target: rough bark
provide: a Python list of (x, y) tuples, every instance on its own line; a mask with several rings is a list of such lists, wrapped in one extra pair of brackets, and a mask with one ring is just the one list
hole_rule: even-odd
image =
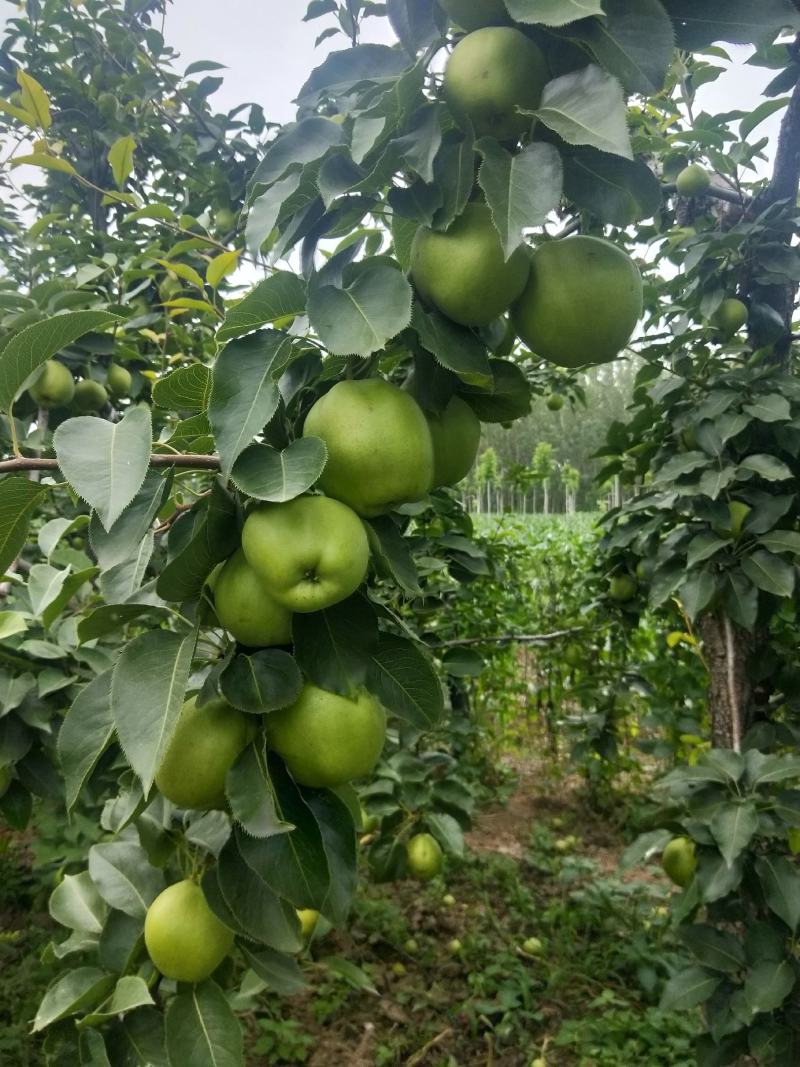
[(738, 628), (725, 615), (709, 615), (700, 620), (700, 628), (709, 675), (709, 689), (708, 696), (712, 727), (712, 740), (714, 747), (729, 748), (739, 752), (742, 738), (753, 721), (753, 688), (748, 675), (747, 666), (755, 644), (752, 635)]

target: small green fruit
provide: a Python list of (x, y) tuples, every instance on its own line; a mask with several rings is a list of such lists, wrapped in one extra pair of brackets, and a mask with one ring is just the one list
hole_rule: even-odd
[(426, 413), (433, 444), (434, 460), (434, 487), (455, 485), (467, 475), (473, 466), (480, 443), (481, 429), (480, 421), (474, 411), (461, 397), (453, 396), (440, 414)]
[(398, 961), (392, 964), (392, 971), (395, 975), (399, 977), (403, 976), (407, 973), (407, 969), (403, 963)]
[(216, 228), (219, 232), (224, 234), (229, 232), (234, 229), (237, 223), (237, 215), (229, 208), (221, 208), (216, 211), (215, 220)]
[(448, 907), (452, 907), (457, 903), (455, 898), (452, 894), (448, 893), (442, 897), (442, 903)]
[(619, 574), (612, 577), (609, 584), (609, 595), (611, 599), (620, 603), (630, 601), (636, 595), (637, 589), (637, 582), (633, 577), (627, 574)]
[(269, 714), (267, 721), (268, 743), (284, 760), (290, 772), (298, 784), (315, 788), (333, 788), (371, 773), (379, 759), (385, 739), (386, 717), (384, 709), (373, 695), (364, 690), (351, 699), (307, 683), (293, 705)]
[(57, 360), (52, 359), (45, 362), (42, 372), (28, 390), (30, 396), (39, 407), (48, 410), (64, 406), (71, 402), (75, 393), (75, 383), (73, 377), (68, 368)]
[(103, 119), (108, 120), (113, 120), (117, 117), (118, 111), (118, 102), (116, 96), (110, 92), (103, 92), (98, 96), (96, 104), (98, 112)]
[(155, 783), (161, 794), (180, 807), (199, 810), (219, 809), (225, 807), (225, 776), (250, 739), (248, 718), (222, 699), (212, 700), (198, 709), (195, 696), (184, 703), (172, 738), (155, 777)]
[(297, 913), (301, 926), (301, 933), (304, 940), (309, 941), (316, 928), (321, 913), (314, 909), (297, 909)]
[(710, 186), (710, 176), (704, 168), (696, 164), (691, 164), (680, 172), (676, 179), (676, 187), (679, 195), (685, 197), (694, 197), (699, 196), (706, 192)]
[(232, 949), (235, 934), (225, 926), (210, 909), (200, 886), (187, 879), (170, 886), (159, 895), (148, 908), (144, 925), (144, 937), (147, 950), (156, 968), (166, 977), (180, 982), (193, 983), (202, 982), (212, 974)]
[(431, 835), (427, 833), (420, 833), (411, 837), (406, 846), (408, 868), (411, 875), (420, 881), (428, 881), (438, 875), (442, 869), (443, 857), (442, 850), (437, 840)]
[(565, 401), (562, 395), (554, 393), (549, 395), (546, 399), (546, 406), (550, 411), (557, 412), (563, 409)]
[(461, 953), (462, 949), (462, 944), (458, 938), (449, 941), (447, 945), (448, 952), (452, 955), (457, 955)]
[(248, 563), (241, 549), (238, 549), (222, 568), (214, 581), (214, 598), (216, 614), (220, 623), (238, 642), (251, 647), (265, 647), (289, 644), (292, 639), (292, 615), (289, 610), (277, 602), (264, 585), (256, 572)]
[(554, 843), (554, 847), (556, 851), (564, 853), (570, 850), (572, 846), (570, 840), (566, 837), (557, 839)]
[(544, 950), (543, 942), (539, 938), (531, 937), (524, 941), (522, 947), (523, 951), (529, 955), (538, 956), (542, 954)]
[(419, 945), (416, 939), (412, 938), (408, 938), (403, 945), (404, 951), (410, 955), (416, 955), (419, 951)]
[(665, 872), (672, 881), (681, 888), (685, 888), (693, 879), (697, 863), (695, 842), (687, 837), (681, 836), (672, 839), (662, 853), (662, 866)]
[(174, 275), (170, 273), (159, 283), (158, 290), (159, 298), (163, 304), (178, 297), (182, 291), (182, 285), (180, 280)]
[(74, 394), (74, 403), (78, 410), (85, 413), (96, 413), (103, 409), (108, 402), (108, 393), (103, 385), (91, 379), (83, 379), (76, 384)]
[(732, 337), (747, 323), (749, 315), (747, 306), (740, 300), (736, 298), (726, 298), (719, 306), (713, 316), (712, 323), (726, 341)]
[(537, 45), (521, 31), (511, 27), (486, 27), (469, 34), (456, 45), (446, 65), (443, 87), (444, 96), (457, 122), (467, 128), (471, 126), (477, 136), (491, 136), (500, 141), (514, 141), (531, 128), (533, 118), (517, 110), (535, 111), (541, 101), (542, 91), (549, 78), (545, 56)]
[(114, 398), (129, 397), (132, 385), (132, 377), (130, 371), (126, 368), (115, 363), (111, 363), (108, 369), (107, 376), (107, 383), (108, 389)]

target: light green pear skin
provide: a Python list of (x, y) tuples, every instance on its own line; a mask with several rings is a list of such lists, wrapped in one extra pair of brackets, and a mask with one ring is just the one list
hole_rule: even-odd
[(216, 614), (222, 626), (239, 642), (250, 647), (266, 647), (289, 644), (292, 639), (292, 613), (275, 600), (246, 559), (240, 547), (224, 565), (214, 581), (214, 597)]
[(283, 758), (297, 784), (316, 788), (333, 788), (371, 773), (378, 761), (385, 741), (386, 717), (383, 707), (373, 695), (363, 690), (352, 700), (307, 683), (293, 705), (270, 714), (267, 718), (267, 737), (269, 746)]
[(132, 377), (130, 371), (125, 367), (113, 363), (108, 367), (107, 378), (107, 387), (112, 396), (118, 399), (129, 395), (132, 387)]
[(228, 771), (250, 740), (250, 725), (246, 716), (221, 699), (210, 701), (201, 708), (197, 708), (197, 697), (184, 702), (176, 728), (155, 777), (155, 784), (162, 795), (180, 807), (200, 810), (221, 809), (225, 807), (225, 778)]
[(289, 611), (303, 613), (320, 611), (347, 598), (360, 586), (366, 576), (369, 559), (369, 545), (364, 525), (352, 509), (338, 500), (320, 496), (304, 496), (285, 503), (265, 505), (252, 512), (245, 521), (242, 537), (242, 548), (247, 561), (274, 600)]
[(437, 840), (430, 833), (420, 833), (413, 836), (407, 843), (407, 857), (409, 869), (414, 877), (422, 881), (428, 881), (437, 875), (441, 870), (443, 857), (442, 850)]
[(167, 887), (152, 903), (145, 916), (144, 933), (145, 944), (152, 961), (161, 974), (175, 981), (193, 983), (204, 981), (213, 973), (233, 947), (234, 933), (225, 926), (210, 909), (200, 886), (188, 879)]
[(329, 457), (318, 484), (327, 495), (343, 502), (363, 517), (374, 517), (387, 512), (398, 505), (423, 499), (431, 488), (434, 472), (433, 444), (425, 415), (412, 396), (395, 385), (381, 378), (340, 381), (313, 405), (306, 418), (302, 435), (321, 437), (327, 448)]
[(455, 485), (467, 475), (473, 466), (480, 443), (481, 424), (471, 407), (460, 397), (454, 395), (440, 414), (428, 413), (427, 417), (434, 448), (434, 487)]
[(446, 66), (443, 85), (444, 96), (457, 122), (465, 126), (471, 125), (477, 137), (490, 136), (500, 141), (516, 140), (532, 127), (533, 117), (517, 110), (534, 111), (539, 107), (544, 87), (549, 77), (545, 56), (533, 41), (516, 28), (500, 26), (481, 28), (461, 39), (452, 52)]
[(108, 402), (108, 393), (103, 385), (91, 379), (83, 379), (76, 384), (74, 394), (74, 404), (81, 412), (88, 413), (99, 412)]
[(69, 404), (73, 399), (75, 391), (75, 381), (69, 369), (57, 360), (52, 359), (46, 361), (42, 372), (27, 392), (41, 409), (49, 410)]
[(469, 327), (486, 326), (505, 312), (521, 294), (527, 282), (530, 268), (530, 258), (527, 249), (518, 248), (506, 262), (499, 234), (494, 225), (489, 207), (485, 203), (471, 202), (446, 231), (440, 233), (422, 225), (416, 233), (411, 250), (411, 275), (415, 287), (423, 299), (455, 322)]

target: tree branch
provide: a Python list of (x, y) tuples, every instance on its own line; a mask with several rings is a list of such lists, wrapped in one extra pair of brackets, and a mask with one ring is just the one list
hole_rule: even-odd
[[(700, 195), (703, 197), (709, 197), (741, 206), (746, 205), (751, 202), (750, 198), (743, 195), (735, 190), (712, 184), (712, 185)], [(662, 192), (666, 195), (675, 195), (678, 190), (674, 182), (662, 185)]]
[[(210, 470), (220, 470), (220, 460), (218, 455), (164, 454), (154, 454), (150, 456), (149, 465), (154, 468), (163, 468), (174, 467), (187, 469)], [(28, 457), (21, 456), (11, 459), (0, 460), (0, 473), (8, 473), (34, 471), (51, 471), (60, 469), (58, 460), (38, 457)]]
[(443, 642), (429, 644), (428, 647), (434, 649), (442, 649), (454, 647), (463, 647), (482, 644), (500, 644), (507, 643), (530, 644), (544, 644), (555, 641), (565, 637), (579, 634), (583, 632), (583, 627), (575, 627), (569, 629), (543, 634), (509, 634), (452, 640)]

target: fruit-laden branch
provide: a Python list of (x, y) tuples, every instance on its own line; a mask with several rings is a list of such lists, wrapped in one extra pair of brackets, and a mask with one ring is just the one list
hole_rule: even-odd
[[(150, 466), (156, 468), (174, 467), (203, 470), (220, 470), (220, 460), (218, 455), (164, 454), (151, 454), (149, 462)], [(0, 473), (59, 470), (58, 460), (38, 457), (25, 457), (21, 456), (0, 461)]]
[(494, 643), (544, 644), (582, 633), (584, 627), (575, 627), (545, 634), (509, 634), (462, 639), (458, 639), (436, 643), (429, 643), (428, 648), (439, 649)]

